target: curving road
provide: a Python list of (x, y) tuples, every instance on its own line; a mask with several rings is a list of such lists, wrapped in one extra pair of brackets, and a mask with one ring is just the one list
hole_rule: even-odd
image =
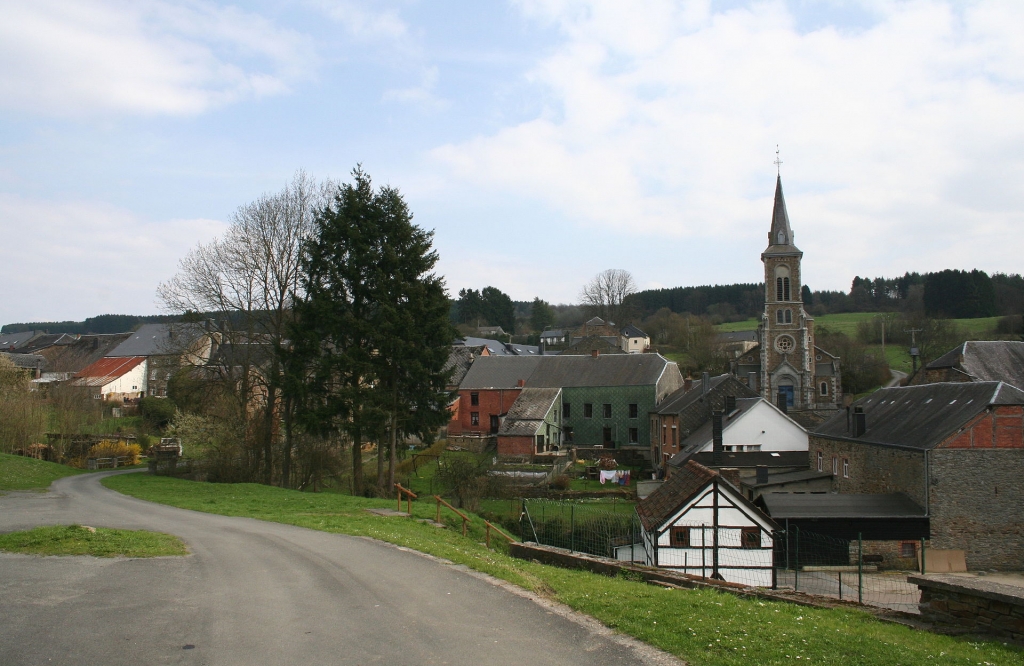
[(0, 496), (0, 533), (47, 524), (76, 524), (169, 532), (185, 540), (192, 554), (187, 557), (145, 559), (0, 555), (0, 664), (74, 664), (78, 666), (132, 664), (474, 664), (675, 664), (677, 660), (631, 639), (612, 633), (591, 619), (455, 565), (375, 541), (248, 519), (212, 515), (149, 503), (113, 492), (98, 484), (104, 473), (61, 478), (48, 493), (16, 493)]

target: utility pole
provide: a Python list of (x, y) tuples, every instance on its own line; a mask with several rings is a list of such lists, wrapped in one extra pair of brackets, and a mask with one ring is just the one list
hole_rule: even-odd
[(912, 364), (913, 370), (912, 374), (916, 374), (918, 356), (920, 356), (919, 350), (916, 344), (916, 333), (924, 331), (921, 329), (905, 329), (904, 332), (909, 332), (912, 336), (912, 345), (910, 350), (910, 354), (912, 358)]

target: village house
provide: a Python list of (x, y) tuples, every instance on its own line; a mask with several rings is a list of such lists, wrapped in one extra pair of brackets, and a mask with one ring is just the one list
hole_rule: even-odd
[(961, 382), (1002, 381), (1024, 390), (1024, 341), (967, 341), (921, 368), (911, 379), (910, 384), (917, 385), (940, 382)]
[(622, 329), (621, 334), (623, 350), (629, 353), (644, 353), (650, 351), (650, 337), (643, 331), (634, 325), (630, 324)]
[(637, 504), (636, 509), (643, 531), (643, 541), (647, 565), (672, 569), (683, 573), (747, 585), (767, 587), (772, 585), (774, 572), (773, 551), (773, 532), (779, 527), (719, 473), (690, 460), (651, 494)]
[(922, 508), (930, 523), (930, 548), (964, 550), (968, 568), (1024, 569), (1024, 518), (1019, 510), (1024, 500), (1024, 391), (1002, 382), (972, 382), (968, 383), (940, 383), (882, 389), (858, 401), (811, 432), (809, 454), (811, 469), (832, 474), (832, 492), (843, 494), (880, 494), (903, 493)]
[(107, 358), (128, 358), (141, 357), (146, 359), (147, 378), (145, 384), (146, 396), (166, 397), (168, 384), (175, 371), (184, 366), (202, 366), (208, 362), (219, 335), (213, 330), (212, 322), (199, 323), (145, 324), (107, 354)]
[(453, 410), (453, 419), (448, 426), (449, 442), (477, 449), (481, 449), (495, 443), (502, 421), (525, 386), (528, 379), (544, 357), (536, 356), (498, 356), (480, 356), (471, 364), (458, 388), (458, 404)]
[(126, 402), (138, 399), (146, 395), (147, 385), (147, 358), (143, 356), (102, 358), (74, 375), (69, 382), (69, 386), (81, 388), (94, 398), (120, 402)]
[(561, 390), (557, 388), (527, 388), (522, 390), (502, 420), (497, 435), (497, 452), (499, 456), (525, 456), (530, 457), (541, 454), (558, 452), (562, 443), (561, 426)]

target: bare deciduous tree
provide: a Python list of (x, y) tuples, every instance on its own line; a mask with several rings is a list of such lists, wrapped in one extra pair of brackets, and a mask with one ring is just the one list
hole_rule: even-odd
[[(286, 327), (292, 313), (292, 298), (301, 291), (300, 260), (302, 244), (312, 229), (314, 214), (326, 205), (337, 186), (329, 182), (319, 183), (300, 170), (282, 191), (266, 195), (237, 209), (224, 236), (207, 244), (199, 244), (180, 261), (178, 274), (157, 289), (166, 310), (175, 313), (197, 313), (225, 318), (218, 328), (220, 339), (219, 362), (212, 363), (202, 371), (216, 376), (234, 399), (234, 417), (249, 446), (247, 457), (252, 478), (268, 483), (273, 482), (275, 438), (274, 418), (279, 411), (281, 369), (277, 354), (285, 340)], [(288, 485), (291, 440), (287, 436), (281, 461), (282, 485)]]
[(592, 314), (620, 325), (625, 324), (629, 314), (626, 310), (625, 305), (626, 298), (637, 291), (635, 282), (632, 276), (628, 271), (621, 269), (608, 269), (598, 274), (580, 290), (580, 301)]

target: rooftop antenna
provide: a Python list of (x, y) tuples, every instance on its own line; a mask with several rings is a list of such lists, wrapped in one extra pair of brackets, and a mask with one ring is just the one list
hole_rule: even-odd
[(780, 167), (783, 162), (780, 158), (780, 153), (778, 144), (777, 143), (776, 158), (774, 163), (777, 167), (777, 175), (780, 176), (781, 172)]

